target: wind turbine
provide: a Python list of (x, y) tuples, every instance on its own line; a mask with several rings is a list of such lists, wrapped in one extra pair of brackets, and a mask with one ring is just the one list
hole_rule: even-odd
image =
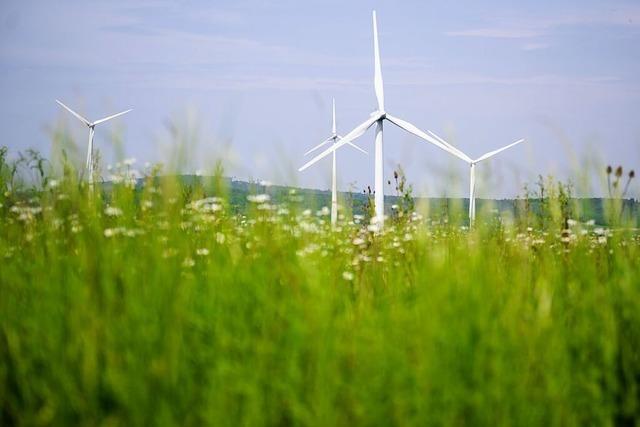
[[(486, 160), (501, 152), (525, 141), (523, 138), (501, 148), (488, 152), (474, 160), (459, 150), (456, 151), (463, 156), (457, 156), (470, 165), (469, 210), (469, 217), (470, 225), (472, 225), (475, 220), (476, 209), (475, 190), (475, 168), (476, 164), (484, 160)], [(431, 135), (439, 140), (443, 144), (450, 146), (447, 142), (431, 131), (428, 131)]]
[(382, 227), (384, 223), (384, 181), (383, 158), (383, 122), (387, 120), (408, 132), (439, 147), (444, 150), (459, 157), (460, 153), (452, 146), (446, 145), (422, 131), (410, 123), (390, 115), (386, 113), (384, 106), (384, 96), (377, 27), (376, 13), (374, 9), (373, 14), (374, 58), (375, 65), (374, 80), (374, 87), (377, 100), (377, 108), (366, 121), (359, 125), (337, 142), (301, 167), (298, 171), (302, 171), (345, 144), (349, 143), (364, 134), (374, 123), (376, 124), (375, 145), (375, 200), (376, 222)]
[[(331, 224), (335, 225), (337, 221), (337, 183), (336, 160), (336, 151), (333, 151), (332, 164), (332, 188), (331, 211)], [(337, 133), (336, 123), (335, 102), (335, 98), (332, 101), (332, 132), (331, 136), (305, 153), (305, 156), (329, 143), (333, 143), (334, 146), (341, 138)], [(346, 143), (367, 155), (367, 152), (350, 142)]]
[(86, 165), (89, 177), (88, 178), (90, 185), (93, 185), (94, 165), (93, 142), (95, 130), (95, 126), (132, 111), (131, 109), (91, 122), (78, 113), (74, 111), (59, 100), (55, 101), (72, 114), (86, 125), (89, 127), (89, 138)]

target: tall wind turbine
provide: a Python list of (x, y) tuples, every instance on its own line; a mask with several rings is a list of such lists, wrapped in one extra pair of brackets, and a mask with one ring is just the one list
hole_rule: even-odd
[[(475, 191), (476, 193), (475, 178), (475, 168), (476, 164), (484, 160), (486, 160), (501, 152), (525, 141), (524, 139), (520, 139), (512, 143), (499, 149), (488, 152), (474, 160), (469, 157), (465, 154), (458, 150), (456, 151), (463, 156), (458, 156), (468, 163), (470, 165), (469, 210), (469, 217), (470, 225), (472, 225), (475, 220), (476, 208)], [(429, 131), (432, 136), (436, 138), (442, 143), (446, 145), (450, 145), (445, 141), (433, 132)]]
[(408, 132), (437, 146), (446, 151), (459, 157), (461, 156), (453, 146), (446, 145), (422, 131), (410, 123), (387, 114), (384, 107), (384, 96), (377, 28), (376, 13), (374, 9), (373, 14), (374, 58), (375, 65), (374, 80), (374, 87), (377, 100), (377, 110), (370, 114), (370, 118), (358, 126), (337, 142), (301, 167), (298, 171), (302, 171), (345, 144), (349, 143), (362, 135), (375, 123), (376, 127), (375, 142), (375, 207), (377, 223), (382, 227), (384, 222), (384, 181), (383, 158), (383, 122), (387, 120)]
[[(332, 166), (332, 189), (331, 212), (331, 224), (335, 225), (337, 221), (337, 183), (336, 160), (336, 151), (333, 151)], [(329, 143), (333, 143), (333, 145), (342, 138), (337, 134), (335, 104), (335, 98), (332, 101), (332, 132), (331, 136), (305, 153), (307, 155)], [(368, 153), (350, 142), (347, 142), (349, 145), (366, 154)]]
[(93, 142), (95, 130), (95, 126), (102, 123), (132, 111), (131, 109), (91, 122), (78, 113), (74, 111), (59, 100), (55, 101), (72, 114), (86, 125), (89, 127), (89, 138), (86, 162), (86, 168), (88, 172), (89, 185), (93, 185), (94, 163)]

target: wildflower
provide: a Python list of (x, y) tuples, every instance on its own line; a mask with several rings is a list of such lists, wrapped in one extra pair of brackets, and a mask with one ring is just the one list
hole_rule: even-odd
[(398, 210), (398, 208), (399, 208), (397, 204), (393, 204), (391, 207), (392, 210)]
[(328, 216), (330, 213), (329, 207), (323, 206), (321, 210), (317, 211), (316, 214), (318, 216)]
[(594, 226), (595, 224), (595, 220), (593, 219), (589, 220), (585, 223), (588, 226)]
[(380, 225), (377, 223), (373, 223), (367, 226), (368, 231), (375, 233), (379, 232), (381, 229)]
[(567, 224), (569, 227), (573, 227), (573, 226), (577, 225), (577, 221), (573, 219), (567, 219)]
[(128, 158), (123, 161), (123, 164), (127, 166), (131, 166), (136, 163), (136, 159), (132, 157), (133, 158)]
[(105, 209), (105, 214), (108, 216), (114, 217), (121, 216), (123, 212), (122, 210), (116, 207), (108, 206)]
[(209, 250), (206, 248), (200, 248), (196, 250), (196, 254), (199, 256), (205, 256), (209, 255)]
[(620, 178), (622, 176), (623, 172), (623, 168), (620, 166), (619, 165), (616, 169), (615, 174), (616, 178)]
[(303, 216), (307, 217), (311, 215), (311, 210), (309, 209), (305, 209), (307, 210), (304, 210), (302, 214), (303, 214)]
[(347, 281), (351, 281), (354, 279), (354, 275), (352, 272), (346, 271), (342, 273), (342, 275), (343, 279)]
[(48, 182), (48, 186), (51, 188), (55, 188), (59, 185), (59, 181), (55, 180), (56, 179), (52, 179)]
[(365, 244), (365, 240), (359, 237), (356, 237), (352, 242), (354, 245), (359, 246)]
[(109, 238), (115, 235), (115, 230), (110, 228), (108, 228), (104, 230), (104, 236), (108, 238)]
[(607, 237), (605, 236), (600, 236), (597, 238), (597, 242), (602, 245), (607, 243)]
[(267, 194), (259, 194), (257, 195), (249, 195), (247, 196), (247, 200), (253, 203), (262, 204), (260, 203), (265, 203), (270, 200), (270, 196)]
[(217, 232), (216, 235), (216, 242), (219, 244), (224, 244), (225, 240), (225, 236), (223, 233)]
[(182, 266), (186, 268), (190, 268), (194, 266), (195, 265), (195, 261), (192, 258), (188, 257), (184, 259), (182, 263)]

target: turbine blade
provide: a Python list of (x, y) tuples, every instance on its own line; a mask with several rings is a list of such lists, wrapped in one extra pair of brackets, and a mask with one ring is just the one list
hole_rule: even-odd
[(82, 121), (88, 126), (92, 125), (91, 124), (88, 120), (79, 114), (74, 111), (70, 108), (60, 101), (56, 99), (56, 102), (72, 114), (77, 118)]
[(493, 151), (486, 153), (474, 161), (476, 162), (483, 161), (507, 149), (512, 147), (525, 141), (524, 139), (520, 139), (508, 145)]
[(386, 117), (387, 119), (397, 126), (414, 135), (430, 143), (431, 143), (444, 150), (465, 161), (469, 161), (467, 157), (461, 152), (453, 147), (442, 143), (433, 137), (427, 134), (419, 129), (415, 126), (410, 123), (387, 114)]
[(98, 120), (93, 123), (95, 125), (102, 123), (117, 117), (125, 114), (131, 111), (132, 111), (132, 109), (128, 109), (128, 110), (109, 116)]
[(332, 103), (332, 134), (335, 135), (336, 135), (337, 130), (336, 129), (336, 117), (335, 102), (335, 98), (333, 98)]
[(351, 142), (348, 142), (347, 144), (358, 150), (367, 155), (369, 154), (364, 150)]
[(378, 104), (378, 111), (384, 111), (384, 102), (383, 81), (381, 67), (379, 44), (378, 36), (377, 23), (376, 12), (374, 9), (373, 14), (373, 21), (374, 43), (374, 63), (375, 68), (374, 81), (374, 87), (377, 100)]
[(329, 137), (322, 142), (311, 149), (304, 154), (305, 156), (321, 147), (330, 142), (333, 140), (333, 137)]
[(468, 163), (473, 162), (471, 161), (473, 160), (460, 150), (455, 147), (433, 132), (429, 130), (427, 132), (443, 144), (455, 151), (457, 151)]
[(361, 124), (356, 127), (343, 138), (305, 164), (299, 168), (299, 171), (303, 171), (318, 161), (330, 154), (337, 149), (361, 136), (370, 127), (377, 121), (382, 117), (378, 114), (371, 117)]

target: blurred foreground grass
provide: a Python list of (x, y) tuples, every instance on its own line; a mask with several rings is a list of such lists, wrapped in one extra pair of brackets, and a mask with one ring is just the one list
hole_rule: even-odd
[(68, 172), (64, 178), (47, 179), (43, 189), (20, 197), (4, 188), (0, 205), (0, 425), (554, 425), (632, 425), (640, 420), (640, 241), (636, 230), (622, 225), (607, 228), (566, 218), (561, 194), (548, 196), (548, 218), (540, 223), (530, 211), (515, 218), (480, 217), (472, 230), (441, 218), (433, 220), (408, 210), (391, 218), (384, 231), (345, 211), (336, 230), (329, 227), (327, 210), (309, 211), (294, 191), (276, 204), (265, 194), (251, 195), (247, 215), (232, 212), (221, 177), (214, 178), (215, 198), (196, 187), (186, 191), (179, 182), (149, 178), (138, 190), (126, 176), (114, 183), (108, 194), (91, 190)]

